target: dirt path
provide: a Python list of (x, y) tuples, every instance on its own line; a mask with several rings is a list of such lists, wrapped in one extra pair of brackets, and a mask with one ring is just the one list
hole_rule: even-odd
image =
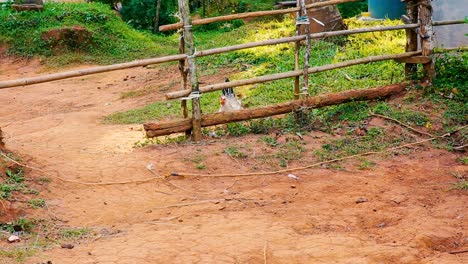
[[(69, 226), (98, 228), (101, 234), (92, 241), (84, 241), (71, 250), (56, 247), (29, 259), (28, 263), (50, 260), (54, 263), (467, 263), (468, 254), (450, 254), (450, 252), (468, 249), (467, 233), (467, 193), (448, 190), (454, 179), (450, 172), (467, 173), (467, 167), (457, 164), (455, 154), (419, 147), (413, 154), (376, 162), (378, 166), (371, 170), (358, 170), (355, 162), (349, 161), (342, 172), (321, 168), (297, 172), (301, 180), (293, 180), (284, 175), (250, 178), (176, 178), (169, 181), (157, 180), (148, 183), (105, 186), (85, 186), (53, 180), (45, 197), (53, 212)], [(197, 171), (189, 159), (194, 152), (202, 155), (207, 169), (203, 171), (213, 173), (250, 171), (250, 166), (221, 154), (226, 146), (240, 140), (254, 149), (260, 148), (257, 136), (207, 142), (202, 145), (160, 146), (133, 149), (133, 143), (144, 138), (139, 125), (103, 125), (100, 121), (103, 116), (116, 111), (133, 108), (164, 97), (161, 91), (145, 97), (121, 100), (120, 93), (151, 84), (169, 84), (179, 74), (174, 67), (149, 69), (140, 68), (19, 88), (0, 90), (0, 124), (7, 136), (6, 142), (9, 149), (34, 157), (34, 163), (47, 171), (60, 173), (61, 177), (74, 181), (101, 182), (138, 180), (154, 176), (145, 168), (152, 163), (156, 173), (164, 175), (173, 171)], [(1, 80), (38, 74), (42, 67), (36, 62), (1, 61), (0, 68)], [(307, 136), (306, 144), (320, 144), (320, 138)], [(207, 80), (223, 80), (222, 73)], [(368, 202), (355, 203), (363, 196)], [(134, 77), (123, 82), (125, 76)]]

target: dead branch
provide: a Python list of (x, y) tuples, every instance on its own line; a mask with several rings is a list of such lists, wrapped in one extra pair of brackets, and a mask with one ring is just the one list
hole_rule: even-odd
[(394, 119), (390, 117), (373, 113), (370, 115), (373, 116), (389, 120), (399, 124), (400, 125), (410, 130), (419, 134), (431, 137), (435, 137), (435, 135), (432, 135), (432, 134), (417, 130), (408, 125), (407, 125), (396, 119)]

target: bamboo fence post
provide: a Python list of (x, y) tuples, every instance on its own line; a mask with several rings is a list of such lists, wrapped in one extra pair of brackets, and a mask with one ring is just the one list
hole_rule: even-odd
[[(431, 0), (421, 0), (419, 7), (419, 20), (420, 26), (419, 33), (420, 31), (421, 44), (422, 56), (430, 57), (433, 53), (433, 31), (432, 18), (432, 14), (433, 8), (432, 10)], [(435, 69), (433, 60), (431, 58), (431, 61), (422, 65), (427, 79), (430, 81), (435, 77)]]
[[(182, 78), (181, 87), (183, 88), (180, 90), (186, 90), (187, 88), (187, 70), (185, 66), (185, 59), (180, 59), (182, 60), (179, 60), (178, 68)], [(181, 54), (185, 54), (185, 42), (183, 34), (183, 31), (180, 31), (179, 42), (179, 53)], [(186, 100), (182, 100), (181, 102), (181, 106), (184, 119), (188, 117), (187, 101)]]
[(306, 37), (306, 48), (304, 57), (303, 72), (303, 86), (301, 90), (301, 94), (303, 97), (307, 97), (309, 93), (308, 92), (309, 78), (308, 74), (309, 64), (311, 46), (310, 29), (310, 19), (309, 19), (305, 3), (305, 0), (299, 0), (301, 6), (300, 7), (301, 16), (307, 18), (305, 22), (304, 23), (304, 29)]
[[(406, 44), (405, 51), (408, 52), (412, 51), (416, 51), (418, 47), (418, 37), (416, 32), (412, 29), (406, 29)], [(407, 0), (407, 16), (409, 20), (408, 23), (417, 23), (418, 16), (417, 5), (417, 0)], [(417, 71), (417, 64), (405, 63), (405, 73), (406, 79), (411, 79)]]
[[(185, 59), (180, 59), (182, 60), (179, 60), (178, 68), (182, 78), (181, 87), (183, 88), (180, 90), (186, 90), (187, 88), (187, 77), (188, 72), (185, 66)], [(181, 54), (185, 54), (185, 42), (183, 34), (183, 30), (178, 29), (180, 34), (179, 39), (179, 53)], [(188, 114), (187, 101), (185, 100), (181, 100), (181, 104), (182, 114), (184, 118), (188, 118)], [(187, 130), (185, 134), (188, 136), (191, 134), (191, 130)]]
[[(295, 62), (294, 71), (298, 71), (299, 69), (299, 62), (301, 41), (299, 40), (295, 42)], [(294, 82), (294, 99), (299, 99), (300, 87), (300, 76), (296, 76)], [(300, 12), (299, 9), (296, 13), (296, 36), (300, 36), (300, 26), (297, 22), (300, 16)], [(296, 0), (296, 7), (300, 7), (300, 1), (302, 0)]]
[(195, 57), (195, 48), (193, 40), (191, 20), (189, 8), (189, 4), (188, 0), (178, 0), (179, 7), (179, 11), (183, 21), (184, 25), (184, 37), (185, 43), (187, 47), (187, 60), (189, 68), (192, 96), (192, 139), (195, 141), (200, 141), (202, 137), (201, 124), (200, 94), (197, 73)]

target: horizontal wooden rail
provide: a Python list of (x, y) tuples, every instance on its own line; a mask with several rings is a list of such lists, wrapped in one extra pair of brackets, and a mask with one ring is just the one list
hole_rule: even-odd
[[(236, 45), (206, 50), (197, 51), (195, 56), (205, 56), (240, 50), (257, 47), (264, 46), (273, 45), (296, 42), (301, 41), (306, 39), (306, 35), (301, 35), (299, 36), (287, 37), (269, 40)], [(327, 32), (315, 33), (308, 35), (313, 39), (317, 39), (336, 36), (341, 36), (357, 34), (373, 32), (412, 29), (418, 28), (420, 24), (412, 24), (393, 26), (380, 26), (368, 28), (364, 28), (348, 30), (343, 30)]]
[[(228, 82), (214, 84), (200, 87), (200, 92), (203, 93), (211, 92), (227, 88), (266, 82), (294, 77), (304, 75), (302, 70), (297, 71), (292, 71), (257, 77), (249, 79), (239, 80)], [(309, 74), (321, 72), (355, 65), (386, 60), (405, 58), (420, 55), (422, 51), (417, 51), (413, 52), (409, 52), (400, 54), (374, 56), (331, 64), (322, 66), (312, 67), (307, 70)], [(189, 90), (181, 90), (165, 94), (166, 99), (175, 99), (187, 96), (192, 92)]]
[[(112, 71), (130, 68), (175, 61), (184, 60), (187, 56), (184, 54), (147, 59), (124, 63), (96, 67), (80, 70), (70, 71), (28, 78), (4, 81), (0, 81), (0, 89), (29, 85), (47, 82), (64, 79), (82, 76)], [(288, 37), (276, 39), (230, 46), (206, 50), (197, 51), (195, 56), (199, 57), (213, 55), (233, 51), (257, 47), (263, 46), (274, 45), (299, 41), (307, 39), (305, 35)], [(408, 24), (406, 25), (377, 27), (335, 31), (310, 34), (311, 38), (316, 39), (336, 36), (340, 36), (373, 32), (419, 28), (419, 24)], [(444, 25), (463, 24), (465, 20), (450, 20), (448, 21), (435, 21), (432, 25), (439, 26)]]
[(432, 25), (435, 26), (454, 25), (459, 24), (464, 24), (466, 23), (465, 20), (447, 20), (445, 21), (433, 21)]
[(148, 65), (181, 60), (186, 58), (186, 55), (182, 54), (180, 55), (174, 55), (156, 58), (135, 61), (131, 62), (102, 66), (79, 70), (70, 71), (46, 75), (21, 79), (5, 81), (0, 81), (0, 89), (8, 88), (12, 87), (30, 85), (34, 84), (47, 82), (69, 78), (88, 75), (112, 71), (136, 67), (146, 66)]
[[(292, 13), (300, 10), (299, 6), (294, 8), (282, 9), (276, 10), (262, 11), (242, 13), (234, 14), (230, 15), (207, 18), (201, 19), (197, 19), (192, 21), (192, 25), (202, 25), (211, 23), (216, 22), (231, 21), (229, 20), (242, 19), (256, 17), (285, 14)], [(326, 6), (339, 4), (351, 2), (357, 2), (363, 0), (333, 0), (327, 1), (314, 3), (306, 5), (306, 9), (316, 8)], [(180, 21), (179, 23), (177, 23), (160, 26), (159, 29), (161, 31), (175, 30), (183, 27), (183, 25)]]
[[(290, 101), (274, 105), (250, 109), (246, 109), (229, 112), (225, 112), (203, 115), (201, 122), (202, 127), (212, 126), (222, 124), (239, 121), (261, 118), (289, 113), (300, 110), (302, 108), (316, 108), (356, 101), (371, 100), (389, 96), (395, 94), (399, 93), (405, 90), (407, 84), (403, 83), (368, 89), (351, 90), (335, 93), (325, 94), (304, 99)], [(188, 118), (186, 119), (144, 124), (144, 128), (146, 132), (147, 137), (154, 137), (172, 134), (186, 131), (192, 129), (192, 119)]]

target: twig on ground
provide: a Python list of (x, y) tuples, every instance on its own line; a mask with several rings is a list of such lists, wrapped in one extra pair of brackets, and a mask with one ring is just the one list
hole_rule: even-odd
[(407, 125), (396, 119), (386, 116), (378, 114), (372, 113), (371, 112), (371, 116), (373, 116), (389, 120), (399, 124), (400, 125), (410, 130), (419, 134), (431, 137), (436, 137), (436, 136), (429, 133), (424, 132), (413, 128), (412, 127)]
[(267, 264), (267, 242), (266, 240), (264, 241), (263, 254), (264, 260), (264, 264)]
[(233, 186), (234, 188), (234, 186), (237, 182), (237, 180), (235, 180), (232, 185), (228, 186), (230, 187), (225, 188), (226, 191), (230, 191), (228, 190), (231, 189)]
[(449, 254), (457, 254), (468, 253), (468, 249), (464, 250), (454, 251), (449, 252)]
[(63, 220), (57, 217), (55, 213), (51, 210), (47, 203), (45, 203), (45, 206), (52, 220), (64, 222), (69, 222), (64, 220)]
[(226, 201), (226, 199), (209, 199), (211, 200), (206, 200), (194, 202), (178, 204), (169, 205), (160, 207), (153, 208), (156, 209), (162, 209), (178, 207), (183, 207), (187, 206), (200, 204), (207, 203), (214, 203), (219, 202)]

